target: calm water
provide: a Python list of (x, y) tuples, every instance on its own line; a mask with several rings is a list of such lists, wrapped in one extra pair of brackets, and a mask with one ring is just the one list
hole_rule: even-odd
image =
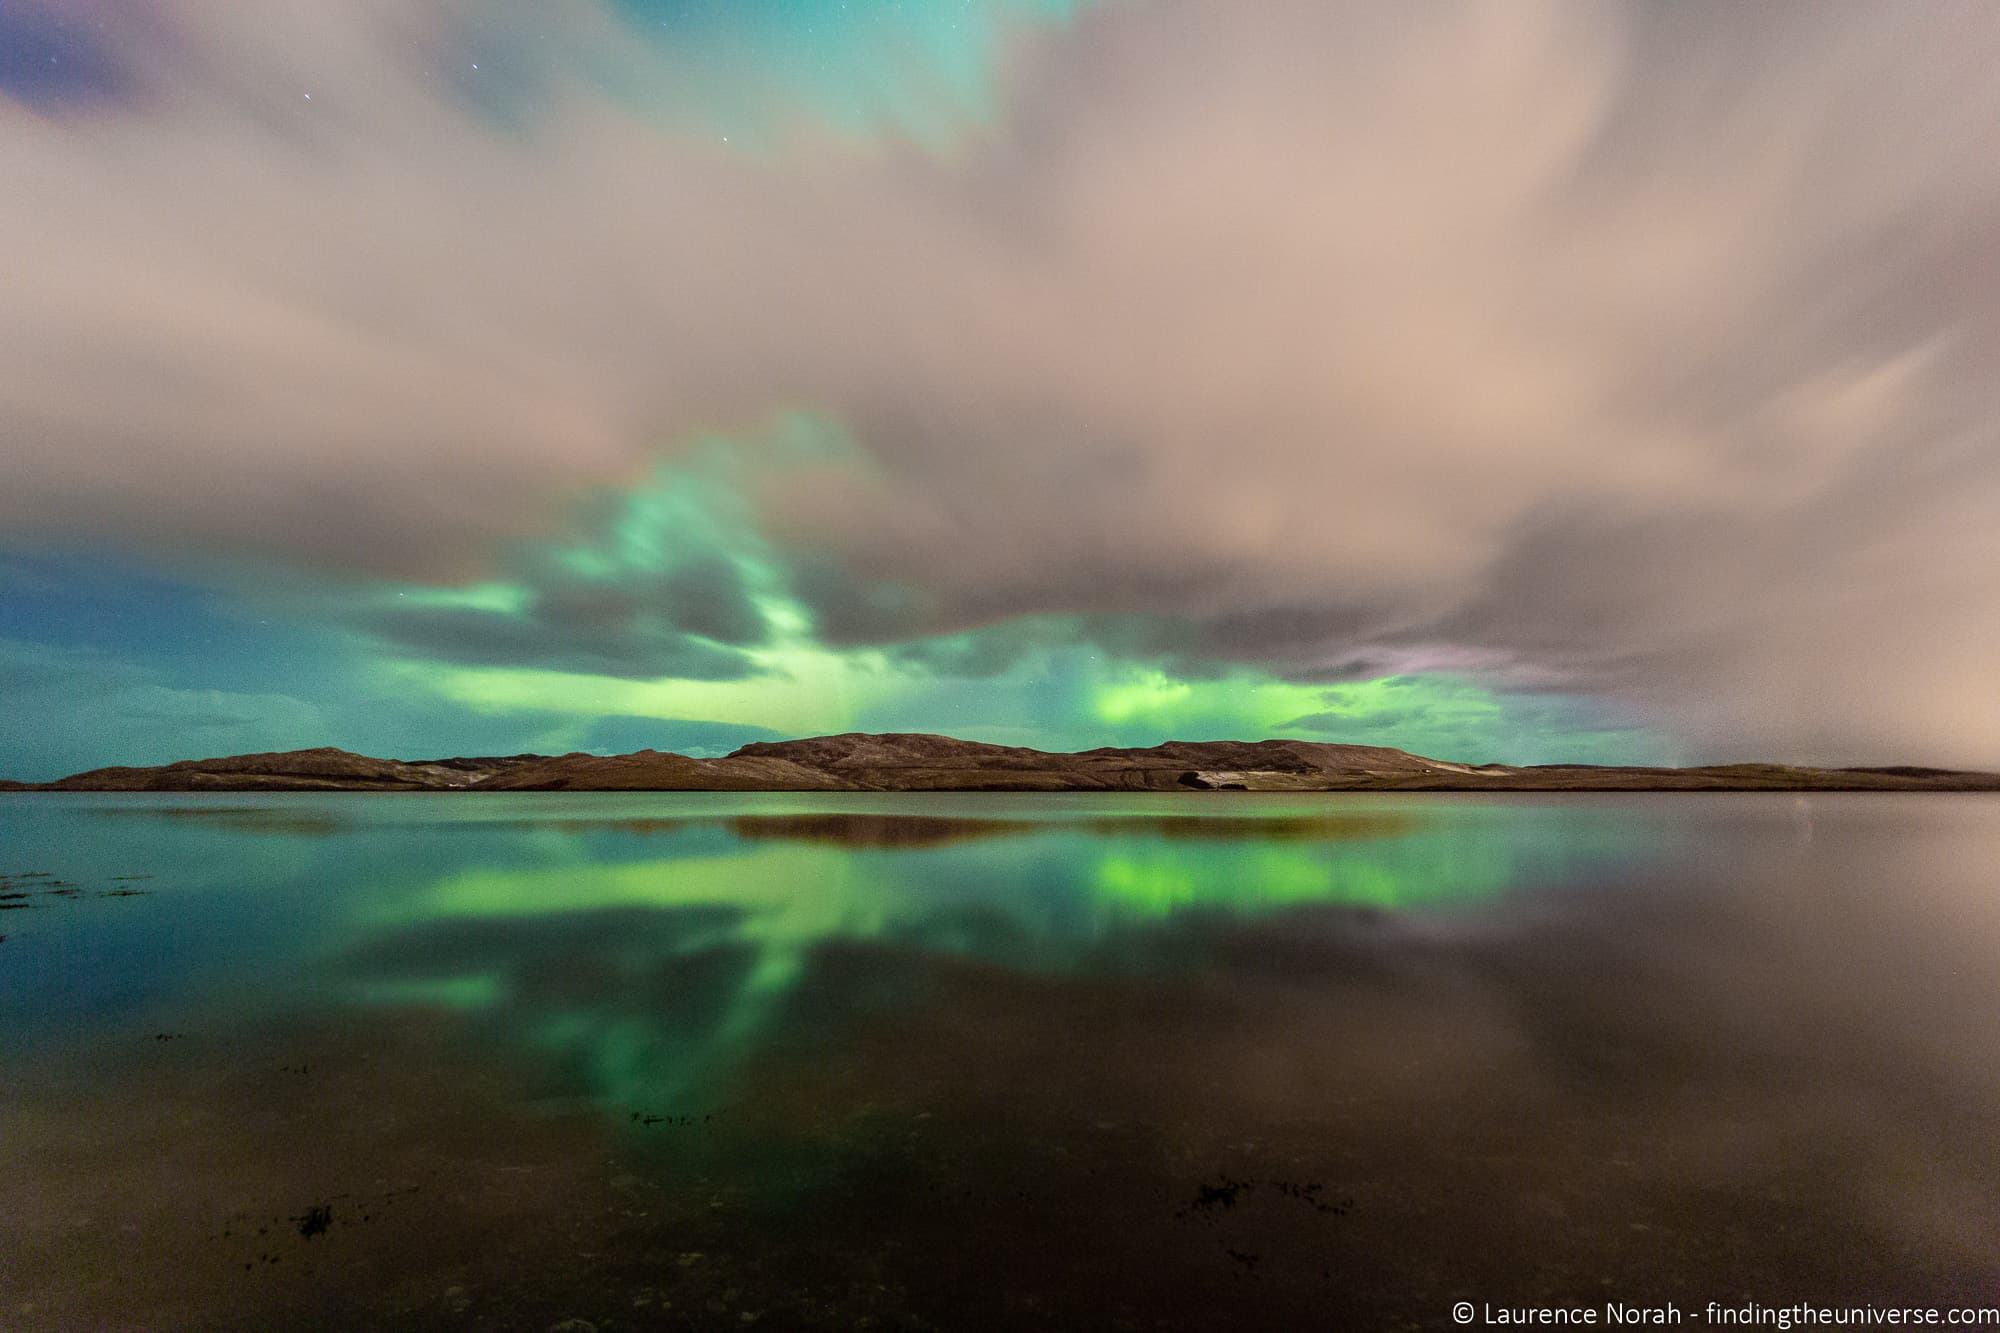
[(1452, 1302), (1891, 1299), (1992, 1305), (2000, 1276), (2000, 799), (1972, 796), (1154, 797), (496, 794), (489, 796), (0, 796), (0, 1240), (0, 1328), (703, 1327), (1447, 1327)]

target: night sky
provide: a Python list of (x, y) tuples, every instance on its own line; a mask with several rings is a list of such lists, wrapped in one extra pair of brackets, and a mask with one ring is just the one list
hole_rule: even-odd
[(707, 0), (277, 0), (0, 0), (0, 775), (42, 779), (88, 766), (328, 744), (395, 757), (650, 747), (713, 755), (750, 740), (848, 730), (925, 730), (1049, 748), (1273, 735), (1385, 744), (1461, 760), (1917, 762), (2000, 768), (2000, 6), (1976, 4), (1347, 4), (1326, 0)]

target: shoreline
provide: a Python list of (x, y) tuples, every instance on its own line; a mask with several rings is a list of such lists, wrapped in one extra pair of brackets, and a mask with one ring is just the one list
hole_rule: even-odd
[(1395, 748), (1296, 740), (1167, 742), (1148, 747), (1053, 752), (965, 741), (938, 734), (848, 734), (752, 744), (715, 759), (646, 749), (624, 754), (507, 755), (417, 760), (383, 759), (329, 747), (87, 770), (47, 782), (0, 782), (0, 792), (68, 791), (229, 793), (362, 791), (371, 792), (607, 791), (996, 793), (1065, 792), (1279, 793), (1384, 792), (1529, 793), (1620, 792), (2000, 791), (2000, 773), (1901, 765), (1832, 768), (1778, 763), (1738, 763), (1680, 767), (1564, 764), (1534, 765), (1468, 764), (1432, 758)]

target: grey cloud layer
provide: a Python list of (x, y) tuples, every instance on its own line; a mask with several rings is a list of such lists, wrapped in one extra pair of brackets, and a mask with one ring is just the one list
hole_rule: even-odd
[(767, 629), (735, 567), (720, 557), (708, 557), (664, 569), (625, 570), (613, 577), (585, 578), (546, 567), (546, 562), (518, 562), (511, 572), (525, 592), (525, 604), (517, 610), (448, 605), (434, 606), (382, 603), (342, 616), (347, 622), (393, 644), (430, 656), (473, 664), (540, 668), (636, 678), (739, 679), (754, 674), (754, 663), (739, 647), (763, 642)]
[[(1637, 703), (1707, 752), (2000, 763), (1988, 665), (2000, 657), (2000, 480), (1994, 432), (2000, 335), (2000, 12), (1983, 5), (1348, 5), (1284, 0), (1110, 5), (1015, 53), (1000, 122), (952, 157), (801, 141), (757, 156), (651, 126), (562, 73), (584, 67), (623, 87), (670, 75), (579, 5), (547, 33), (466, 4), (298, 3), (276, 11), (186, 0), (121, 57), (123, 100), (59, 115), (0, 104), (0, 228), (14, 269), (0, 311), (0, 528), (429, 576), (480, 570), (498, 541), (553, 523), (568, 495), (621, 478), (692, 429), (747, 426), (775, 404), (823, 407), (852, 426), (871, 463), (772, 473), (755, 500), (834, 638), (893, 638), (1057, 613), (1151, 637), (1151, 650), (1254, 662), (1309, 679), (1436, 660)], [(470, 29), (539, 54), (534, 92), (505, 124), (438, 70), (439, 53)]]

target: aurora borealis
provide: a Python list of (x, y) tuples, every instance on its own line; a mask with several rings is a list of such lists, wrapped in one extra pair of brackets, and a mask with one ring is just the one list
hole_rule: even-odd
[(193, 0), (0, 0), (0, 657), (0, 776), (42, 779), (93, 765), (328, 744), (388, 756), (657, 748), (713, 755), (750, 740), (848, 730), (920, 730), (1051, 749), (1277, 735), (1383, 744), (1471, 762), (1785, 760), (2000, 765), (1989, 668), (2000, 648), (1999, 287), (1986, 251), (2000, 221), (2000, 18), (1987, 8), (1675, 5), (1379, 5), (1201, 0), (618, 0), (551, 7), (492, 0), (232, 5)]

